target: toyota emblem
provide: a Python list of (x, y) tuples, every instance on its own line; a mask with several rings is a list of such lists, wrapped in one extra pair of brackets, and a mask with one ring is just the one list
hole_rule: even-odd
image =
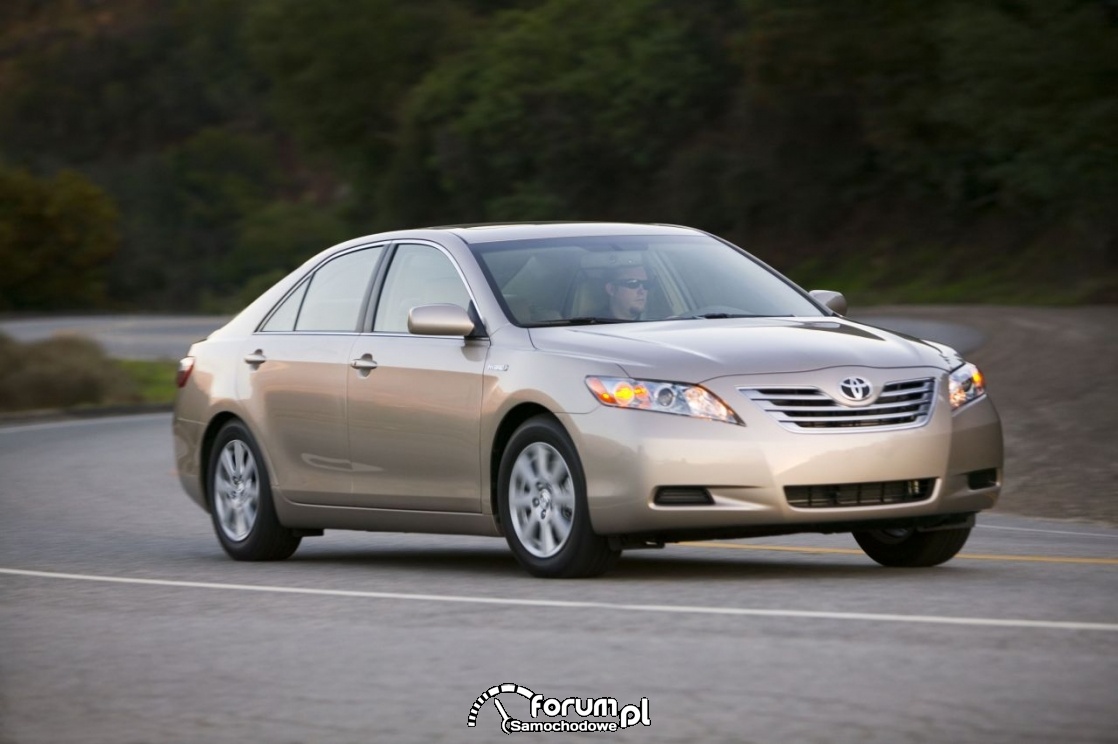
[(849, 377), (842, 380), (839, 387), (843, 396), (850, 400), (858, 402), (865, 400), (869, 397), (872, 391), (872, 385), (865, 379), (858, 377)]

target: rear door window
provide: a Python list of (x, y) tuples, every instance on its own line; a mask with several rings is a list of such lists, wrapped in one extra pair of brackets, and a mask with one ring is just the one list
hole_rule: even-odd
[(356, 332), (360, 330), (361, 310), (364, 304), (379, 260), (385, 249), (382, 245), (343, 254), (325, 263), (279, 305), (261, 330), (268, 332)]

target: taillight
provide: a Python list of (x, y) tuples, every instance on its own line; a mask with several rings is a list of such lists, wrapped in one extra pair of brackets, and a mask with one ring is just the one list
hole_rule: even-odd
[(188, 356), (180, 360), (177, 371), (176, 380), (176, 384), (178, 388), (183, 388), (189, 379), (194, 367), (195, 361), (193, 357)]

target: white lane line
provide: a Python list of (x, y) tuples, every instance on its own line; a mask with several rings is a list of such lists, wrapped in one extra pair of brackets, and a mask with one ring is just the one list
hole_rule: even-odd
[(1072, 535), (1080, 537), (1086, 537), (1118, 539), (1118, 533), (1112, 534), (1058, 530), (991, 525), (981, 523), (977, 525), (977, 529), (986, 529), (1029, 532), (1051, 534)]
[(990, 627), (1118, 632), (1118, 623), (1063, 621), (1048, 621), (1002, 618), (981, 618), (792, 610), (735, 608), (729, 607), (652, 605), (599, 602), (509, 598), (324, 589), (259, 585), (232, 584), (92, 575), (0, 568), (0, 574), (40, 578), (198, 589), (225, 590), (268, 593), (428, 602), (438, 602), (505, 606), (600, 610), (631, 612), (815, 619)]

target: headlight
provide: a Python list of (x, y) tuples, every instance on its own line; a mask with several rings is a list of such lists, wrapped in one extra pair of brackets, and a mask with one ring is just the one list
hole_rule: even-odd
[(952, 409), (957, 409), (985, 395), (985, 386), (983, 374), (974, 364), (968, 363), (951, 372), (949, 380), (949, 398)]
[(587, 377), (586, 384), (597, 400), (607, 406), (660, 412), (702, 418), (736, 424), (743, 424), (733, 411), (715, 395), (702, 387), (677, 383), (628, 379), (624, 378)]

